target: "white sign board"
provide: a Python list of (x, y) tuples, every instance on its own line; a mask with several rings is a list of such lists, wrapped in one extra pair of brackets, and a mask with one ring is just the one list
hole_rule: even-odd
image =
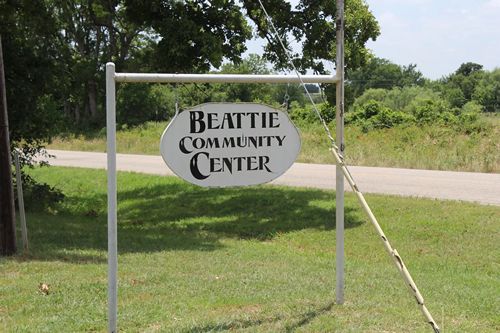
[(175, 116), (162, 135), (160, 145), (161, 155), (171, 170), (180, 177), (191, 183), (205, 187), (220, 187), (254, 185), (268, 182), (280, 176), (293, 164), (300, 150), (300, 139), (299, 132), (285, 113), (264, 105), (252, 103), (208, 103), (184, 111)]

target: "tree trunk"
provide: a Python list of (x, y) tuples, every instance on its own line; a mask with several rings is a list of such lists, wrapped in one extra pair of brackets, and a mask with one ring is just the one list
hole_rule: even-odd
[(90, 80), (87, 87), (88, 91), (88, 104), (90, 116), (91, 121), (96, 121), (98, 117), (97, 110), (97, 84), (94, 80)]
[(74, 118), (75, 122), (77, 125), (80, 124), (81, 118), (80, 105), (77, 104), (74, 109)]
[(0, 254), (5, 255), (10, 255), (15, 254), (16, 250), (15, 215), (14, 196), (12, 180), (12, 167), (8, 122), (6, 94), (1, 37), (0, 34)]

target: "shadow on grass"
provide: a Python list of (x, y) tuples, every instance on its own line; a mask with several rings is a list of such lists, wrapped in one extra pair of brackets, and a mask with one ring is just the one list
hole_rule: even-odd
[[(334, 196), (332, 192), (310, 189), (302, 189), (262, 186), (243, 188), (217, 189), (204, 189), (177, 181), (164, 184), (143, 185), (119, 192), (118, 197), (119, 206), (118, 217), (118, 241), (119, 253), (155, 252), (169, 250), (187, 250), (212, 251), (222, 247), (221, 239), (226, 238), (268, 241), (281, 234), (310, 228), (326, 230), (333, 228), (335, 212)], [(35, 250), (32, 259), (49, 260), (67, 260), (76, 262), (105, 261), (105, 255), (94, 254), (107, 250), (107, 232), (106, 213), (106, 196), (102, 194), (91, 194), (84, 192), (79, 195), (68, 195), (65, 200), (65, 208), (55, 215), (35, 213), (30, 216), (30, 236)], [(345, 207), (345, 228), (357, 227), (362, 223), (353, 212), (353, 208)]]
[[(245, 319), (235, 320), (225, 323), (215, 323), (197, 327), (193, 327), (181, 332), (188, 333), (220, 332), (221, 332), (239, 329), (246, 329), (263, 325), (276, 323), (284, 319), (281, 315), (275, 315), (277, 316), (260, 319), (259, 318), (251, 319)], [(292, 323), (285, 326), (283, 332), (290, 333), (294, 332), (298, 329), (305, 326), (317, 317), (329, 312), (333, 308), (334, 304), (332, 301), (322, 306), (317, 308), (295, 316), (295, 321)]]

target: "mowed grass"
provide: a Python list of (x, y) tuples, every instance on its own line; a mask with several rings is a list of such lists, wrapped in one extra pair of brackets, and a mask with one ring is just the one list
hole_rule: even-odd
[[(490, 124), (483, 132), (467, 134), (458, 132), (454, 129), (438, 125), (415, 126), (415, 125), (378, 130), (374, 130), (364, 133), (359, 127), (349, 126), (345, 128), (346, 142), (346, 161), (351, 165), (386, 167), (484, 172), (500, 172), (500, 117), (487, 117), (484, 121)], [(166, 127), (166, 122), (149, 122), (137, 127), (123, 129), (117, 132), (117, 150), (122, 153), (159, 155), (159, 138)], [(333, 164), (334, 160), (328, 150), (330, 146), (323, 129), (319, 124), (298, 124), (301, 133), (302, 147), (298, 162), (312, 163)], [(105, 130), (99, 132), (76, 135), (72, 134), (56, 138), (48, 147), (55, 149), (104, 152), (106, 145)], [(336, 129), (332, 128), (332, 134)]]
[[(335, 232), (333, 228), (335, 212), (334, 191), (267, 186), (227, 189), (206, 189), (193, 186), (173, 177), (161, 177), (127, 173), (118, 173), (119, 295), (119, 327), (121, 332), (432, 332), (406, 288), (370, 224), (351, 193), (346, 194), (346, 305), (335, 305)], [(104, 171), (52, 167), (30, 170), (33, 177), (62, 189), (66, 196), (64, 203), (49, 211), (30, 211), (28, 215), (31, 254), (0, 259), (0, 332), (105, 332), (107, 327), (107, 276), (106, 177)], [(460, 202), (367, 195), (367, 199), (391, 242), (404, 259), (437, 322), (448, 332), (498, 332), (500, 328), (500, 207), (478, 205)], [(39, 283), (49, 284), (48, 296), (39, 290)]]

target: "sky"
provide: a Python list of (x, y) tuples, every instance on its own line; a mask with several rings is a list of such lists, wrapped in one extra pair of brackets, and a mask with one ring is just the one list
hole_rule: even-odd
[[(485, 69), (490, 70), (500, 66), (500, 0), (366, 0), (370, 9), (380, 24), (381, 33), (377, 40), (368, 42), (367, 46), (378, 57), (389, 59), (393, 62), (401, 65), (416, 64), (418, 69), (427, 77), (433, 79), (438, 79), (455, 71), (464, 62), (475, 62), (483, 65)], [(253, 41), (248, 44), (250, 53), (262, 53), (262, 41)], [(298, 1), (293, 0), (292, 4)]]
[(398, 64), (405, 65), (412, 63), (417, 64), (417, 68), (427, 77), (434, 79), (439, 78), (456, 70), (462, 63), (471, 61), (481, 64), (489, 70), (500, 66), (500, 0), (367, 0), (368, 5), (379, 22), (381, 29), (381, 34), (376, 42), (369, 42), (367, 46), (379, 57), (386, 58)]

